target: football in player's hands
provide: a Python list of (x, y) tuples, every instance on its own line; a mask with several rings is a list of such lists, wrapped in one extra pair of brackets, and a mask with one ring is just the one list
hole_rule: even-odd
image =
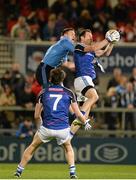
[(106, 32), (105, 37), (109, 42), (115, 43), (119, 41), (120, 39), (120, 33), (116, 30), (110, 30)]

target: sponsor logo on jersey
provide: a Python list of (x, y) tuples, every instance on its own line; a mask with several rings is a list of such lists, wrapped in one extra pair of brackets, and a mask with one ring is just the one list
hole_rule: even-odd
[(58, 92), (63, 92), (64, 91), (63, 88), (49, 88), (49, 91)]

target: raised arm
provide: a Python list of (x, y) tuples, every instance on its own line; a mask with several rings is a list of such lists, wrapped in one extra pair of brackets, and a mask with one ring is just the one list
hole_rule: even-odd
[(106, 39), (103, 40), (99, 42), (93, 43), (95, 44), (89, 45), (84, 47), (84, 52), (94, 52), (103, 48), (109, 44), (108, 40)]
[(110, 43), (109, 47), (105, 53), (106, 56), (109, 56), (111, 53), (113, 49), (114, 45), (113, 43)]
[(110, 55), (114, 45), (111, 43), (109, 43), (106, 47), (106, 48), (102, 50), (103, 49), (95, 51), (95, 53), (96, 57), (100, 57), (106, 55), (104, 56), (109, 56)]
[[(109, 42), (112, 43), (118, 42), (120, 39), (120, 32), (119, 32), (116, 30), (111, 30), (107, 31), (105, 35), (105, 39), (103, 41), (95, 43), (95, 44), (85, 47), (84, 50), (86, 52), (90, 51), (94, 51), (95, 53), (95, 51), (103, 49), (104, 47), (108, 45)], [(108, 56), (110, 54), (113, 47), (113, 45), (111, 45), (111, 49), (109, 49), (109, 51), (107, 53)]]
[(73, 102), (75, 103), (71, 103), (72, 110), (73, 110), (76, 116), (85, 126), (85, 130), (87, 130), (91, 129), (91, 125), (89, 123), (90, 119), (86, 119), (85, 117), (81, 112), (78, 106), (77, 102)]
[(41, 123), (41, 113), (43, 108), (42, 103), (36, 103), (35, 109), (34, 116), (36, 123), (36, 125), (38, 128)]
[(84, 117), (80, 110), (77, 103), (75, 95), (72, 91), (69, 91), (70, 98), (71, 100), (71, 104), (70, 111), (73, 113), (74, 112), (76, 116), (83, 124), (84, 126), (85, 124), (85, 130), (89, 130), (91, 127), (91, 125), (89, 123), (90, 119), (87, 119), (86, 121), (85, 115)]
[(75, 102), (71, 104), (72, 109), (74, 112), (76, 116), (76, 118), (77, 116), (84, 125), (86, 121), (85, 115), (84, 117), (82, 113), (81, 113), (79, 108), (77, 102)]

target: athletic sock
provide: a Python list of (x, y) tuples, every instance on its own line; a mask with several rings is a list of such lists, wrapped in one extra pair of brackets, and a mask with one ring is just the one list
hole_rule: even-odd
[(76, 171), (75, 173), (76, 169), (75, 165), (71, 165), (69, 169), (70, 169), (70, 176), (77, 174), (76, 173)]
[(85, 111), (81, 111), (82, 114), (85, 115)]
[(72, 139), (74, 135), (75, 134), (70, 131), (70, 139)]
[(17, 173), (21, 175), (24, 169), (24, 168), (19, 165), (18, 166), (16, 172)]

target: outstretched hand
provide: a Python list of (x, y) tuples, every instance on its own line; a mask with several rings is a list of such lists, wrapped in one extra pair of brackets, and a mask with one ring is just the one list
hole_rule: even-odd
[(118, 42), (120, 39), (120, 32), (116, 30), (110, 30), (106, 32), (105, 37), (109, 42), (114, 43)]
[(84, 126), (85, 130), (90, 130), (92, 127), (89, 122), (90, 122), (90, 119), (87, 119), (85, 122), (85, 128)]

